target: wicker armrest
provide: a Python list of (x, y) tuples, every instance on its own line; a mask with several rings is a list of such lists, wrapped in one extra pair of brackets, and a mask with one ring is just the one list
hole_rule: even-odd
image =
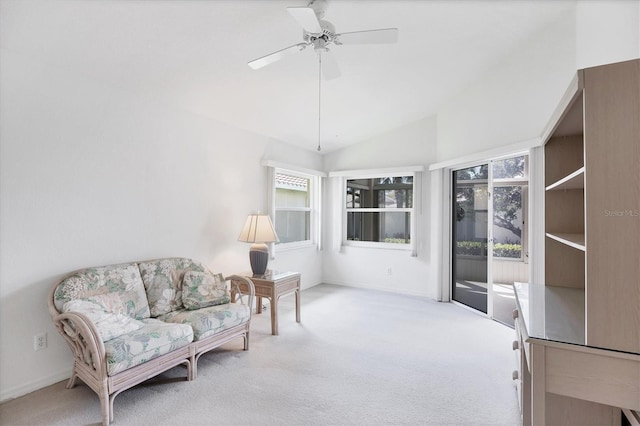
[(93, 372), (96, 377), (106, 377), (106, 369), (105, 348), (99, 333), (94, 324), (83, 314), (76, 312), (68, 312), (57, 315), (52, 319), (59, 332), (69, 345), (73, 352), (77, 363), (84, 366), (88, 370)]
[[(240, 295), (239, 300), (244, 304), (243, 296), (248, 296), (248, 305), (251, 309), (253, 305), (253, 301), (255, 294), (255, 288), (253, 282), (248, 278), (237, 275), (232, 275), (224, 279), (231, 281), (231, 293)], [(242, 292), (242, 288), (241, 284), (247, 287)], [(231, 298), (234, 300), (234, 297)]]

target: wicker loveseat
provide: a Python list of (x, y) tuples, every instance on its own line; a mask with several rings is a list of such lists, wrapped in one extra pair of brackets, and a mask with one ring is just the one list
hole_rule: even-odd
[[(253, 283), (246, 278), (235, 276), (226, 278), (210, 273), (204, 265), (187, 258), (168, 258), (149, 261), (129, 263), (82, 269), (71, 274), (52, 287), (48, 301), (50, 313), (56, 327), (71, 348), (74, 355), (74, 367), (66, 388), (73, 388), (78, 377), (100, 396), (103, 425), (108, 425), (113, 419), (113, 400), (121, 392), (177, 365), (184, 364), (187, 368), (187, 380), (194, 380), (197, 375), (197, 361), (201, 355), (237, 337), (243, 337), (245, 350), (249, 349), (249, 330), (254, 293)], [(239, 281), (245, 282), (248, 290), (236, 303), (230, 303), (230, 284)]]

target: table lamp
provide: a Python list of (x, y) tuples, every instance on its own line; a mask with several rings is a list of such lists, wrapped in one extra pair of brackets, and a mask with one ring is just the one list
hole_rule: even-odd
[(250, 264), (254, 275), (264, 275), (266, 270), (269, 258), (269, 251), (266, 243), (279, 241), (272, 222), (267, 214), (250, 214), (247, 219), (238, 239), (239, 241), (252, 243), (249, 252)]

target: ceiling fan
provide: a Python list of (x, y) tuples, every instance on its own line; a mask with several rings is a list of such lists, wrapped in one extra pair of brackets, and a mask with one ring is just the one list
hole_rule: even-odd
[(288, 7), (287, 12), (303, 27), (303, 41), (293, 45), (248, 62), (249, 66), (255, 70), (277, 61), (288, 55), (302, 51), (311, 45), (317, 54), (322, 57), (321, 64), (322, 75), (326, 79), (332, 79), (340, 76), (340, 72), (336, 62), (327, 46), (333, 44), (337, 46), (345, 44), (385, 44), (397, 42), (398, 34), (398, 28), (389, 28), (340, 33), (336, 33), (333, 24), (323, 19), (327, 6), (327, 0), (312, 0), (307, 7)]

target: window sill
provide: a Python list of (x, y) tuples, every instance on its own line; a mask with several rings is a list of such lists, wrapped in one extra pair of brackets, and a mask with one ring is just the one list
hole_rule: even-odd
[(373, 242), (353, 241), (347, 240), (349, 241), (343, 241), (343, 246), (362, 248), (384, 249), (388, 250), (392, 250), (411, 251), (412, 249), (411, 244), (401, 244), (387, 243)]
[(525, 263), (524, 259), (522, 258), (516, 258), (498, 257), (494, 256), (493, 259), (495, 261), (514, 262), (518, 262)]
[(309, 241), (304, 241), (287, 243), (277, 244), (275, 247), (277, 252), (294, 250), (307, 248), (311, 248), (316, 246), (313, 241), (307, 240)]

